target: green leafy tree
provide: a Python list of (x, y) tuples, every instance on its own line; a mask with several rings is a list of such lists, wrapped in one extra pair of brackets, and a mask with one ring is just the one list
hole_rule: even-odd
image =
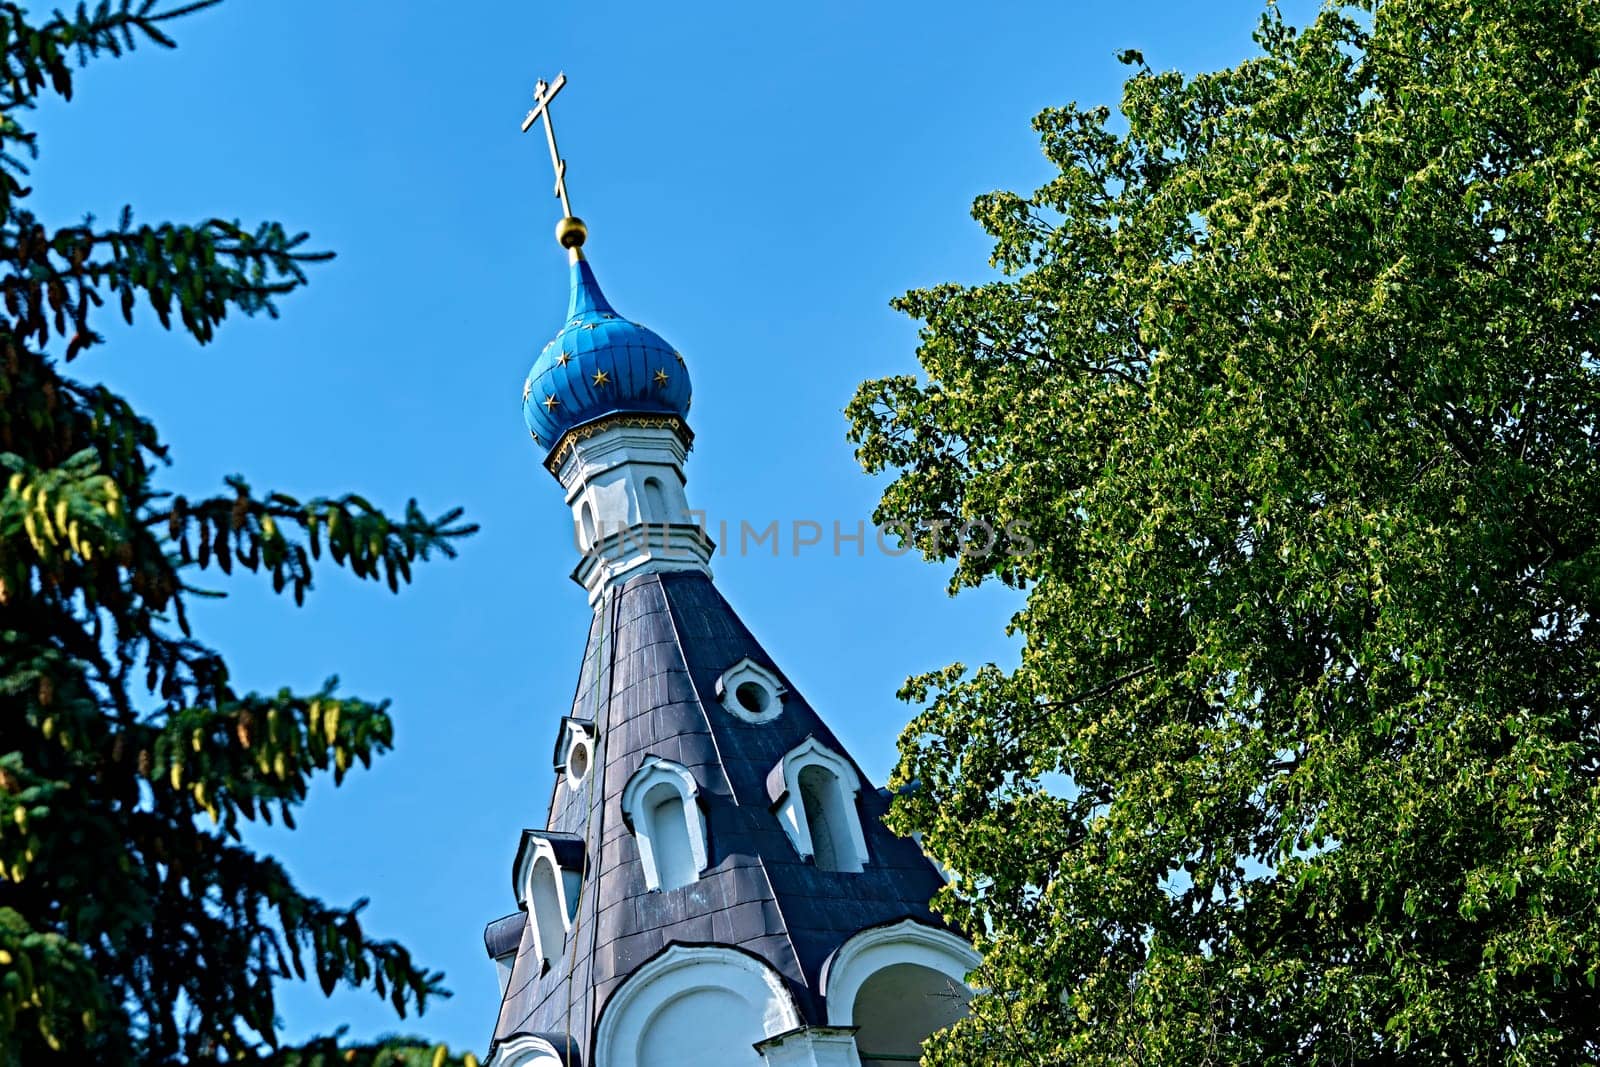
[(95, 323), (110, 313), (132, 322), (140, 309), (206, 343), (229, 312), (275, 314), (275, 301), (303, 284), (307, 265), (326, 258), (274, 223), (137, 224), (127, 211), (113, 228), (86, 222), (53, 230), (27, 209), (26, 164), (37, 144), (20, 120), (43, 94), (71, 97), (74, 64), (123, 53), (140, 41), (170, 47), (166, 23), (207, 3), (157, 10), (150, 0), (125, 1), (34, 20), (16, 3), (0, 3), (0, 292), (0, 957), (0, 1064), (169, 1064), (225, 1061), (290, 1065), (446, 1062), (446, 1053), (399, 1040), (347, 1046), (335, 1035), (296, 1049), (281, 1046), (274, 988), (284, 978), (372, 989), (403, 1015), (445, 992), (400, 944), (368, 935), (355, 907), (334, 907), (298, 891), (281, 864), (241, 842), (244, 823), (277, 819), (289, 826), (313, 776), (331, 772), (335, 781), (390, 747), (393, 728), (382, 704), (321, 691), (237, 692), (223, 656), (193, 633), (185, 610), (200, 572), (256, 571), (301, 602), (319, 559), (395, 589), (419, 559), (453, 554), (452, 541), (471, 531), (455, 511), (430, 519), (412, 503), (402, 518), (387, 517), (357, 495), (307, 500), (257, 491), (235, 476), (217, 496), (193, 500), (160, 491), (155, 474), (168, 457), (154, 426), (108, 388), (64, 375), (65, 364), (103, 342)]
[(1027, 523), (1034, 553), (959, 553), (949, 536), (924, 552), (953, 566), (953, 589), (995, 579), (1026, 589), (1019, 668), (949, 669), (910, 681), (904, 695), (923, 707), (903, 737), (897, 779), (921, 783), (893, 816), (959, 875), (939, 905), (974, 936), (985, 958), (972, 1017), (935, 1042), (928, 1063), (1567, 1063), (1600, 1061), (1600, 365), (1600, 4), (1587, 0), (1390, 0), (1329, 5), (1300, 33), (1269, 8), (1248, 61), (1202, 77), (1152, 72), (1134, 52), (1120, 108), (1047, 109), (1034, 122), (1057, 174), (1035, 193), (980, 196), (973, 213), (993, 238), (998, 281), (910, 292), (897, 306), (923, 322), (920, 375), (865, 383), (849, 410), (863, 466), (892, 473), (879, 518), (916, 524)]

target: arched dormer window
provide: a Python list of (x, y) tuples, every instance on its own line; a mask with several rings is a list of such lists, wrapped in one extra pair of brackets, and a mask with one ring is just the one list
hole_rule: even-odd
[(648, 754), (638, 771), (630, 778), (622, 793), (623, 816), (635, 835), (648, 890), (670, 890), (696, 881), (709, 864), (704, 817), (698, 803), (698, 787), (691, 772), (678, 763)]
[(550, 831), (524, 831), (514, 870), (515, 886), (519, 902), (526, 909), (541, 969), (559, 959), (576, 914), (582, 878), (584, 845), (577, 836)]
[(553, 964), (564, 946), (568, 916), (562, 901), (559, 882), (552, 859), (546, 855), (540, 855), (534, 862), (530, 877), (528, 906), (531, 920), (534, 924), (536, 945), (539, 958), (546, 964)]
[(783, 757), (768, 775), (767, 784), (775, 813), (800, 856), (811, 857), (818, 869), (851, 873), (861, 871), (869, 859), (857, 805), (860, 777), (848, 760), (810, 737)]
[(819, 869), (835, 871), (844, 869), (844, 842), (836, 840), (837, 831), (844, 827), (844, 813), (841, 809), (842, 799), (837, 774), (817, 763), (801, 767), (797, 780), (807, 823), (811, 832), (814, 862)]
[(586, 499), (582, 504), (580, 509), (583, 543), (580, 547), (585, 551), (594, 546), (598, 539), (595, 519), (593, 509)]

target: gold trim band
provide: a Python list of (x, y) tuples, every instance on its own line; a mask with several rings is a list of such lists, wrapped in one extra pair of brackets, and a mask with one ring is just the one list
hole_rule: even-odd
[(686, 449), (693, 449), (693, 435), (686, 423), (676, 415), (638, 413), (617, 413), (593, 421), (566, 432), (545, 460), (545, 466), (554, 476), (570, 450), (578, 440), (586, 439), (602, 431), (613, 427), (668, 428), (676, 432), (683, 441)]

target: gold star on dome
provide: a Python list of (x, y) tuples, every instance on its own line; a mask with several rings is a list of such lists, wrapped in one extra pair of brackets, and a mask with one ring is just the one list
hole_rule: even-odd
[(604, 387), (609, 381), (609, 376), (607, 372), (603, 370), (597, 370), (592, 378), (593, 384), (597, 387)]
[(530, 436), (535, 444), (540, 443), (540, 439), (538, 433), (530, 429)]
[(531, 392), (532, 383), (531, 380), (525, 380), (522, 392), (522, 402), (526, 403)]
[(558, 398), (552, 395), (547, 395), (543, 403), (547, 410), (552, 410), (561, 403)]
[(681, 352), (674, 350), (673, 354), (677, 362), (682, 366), (685, 362)]
[(558, 356), (555, 362), (559, 366), (564, 366), (569, 362), (571, 357), (569, 353), (563, 350)]
[(669, 378), (667, 372), (663, 369), (657, 369), (654, 375), (654, 381), (656, 385), (661, 386), (668, 384)]
[(581, 328), (585, 330), (592, 330), (598, 327), (598, 323), (585, 323)]

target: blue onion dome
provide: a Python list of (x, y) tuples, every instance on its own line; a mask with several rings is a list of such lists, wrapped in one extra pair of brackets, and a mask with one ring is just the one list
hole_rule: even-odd
[(567, 323), (543, 349), (527, 377), (523, 391), (523, 415), (535, 443), (547, 451), (555, 449), (567, 432), (612, 414), (641, 413), (687, 416), (692, 392), (683, 359), (672, 346), (652, 330), (619, 316), (602, 294), (588, 261), (574, 247)]

